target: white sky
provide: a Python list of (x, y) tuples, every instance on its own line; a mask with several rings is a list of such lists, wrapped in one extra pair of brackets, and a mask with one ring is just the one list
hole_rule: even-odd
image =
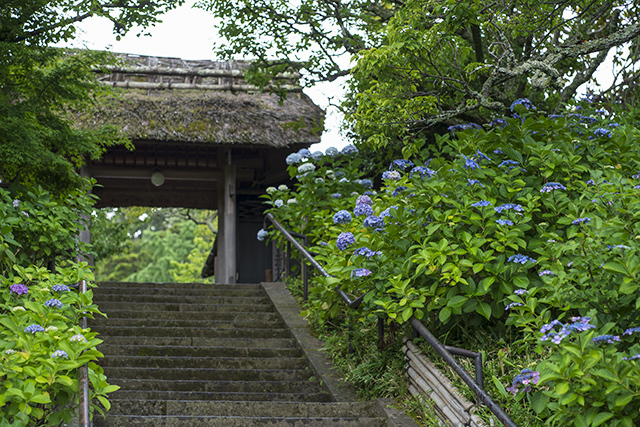
[[(163, 22), (145, 30), (152, 35), (136, 37), (137, 32), (135, 28), (119, 41), (116, 40), (111, 22), (104, 18), (92, 18), (77, 24), (78, 32), (76, 39), (66, 45), (74, 47), (101, 50), (107, 49), (114, 52), (154, 56), (174, 57), (193, 60), (216, 60), (213, 50), (214, 42), (219, 39), (214, 28), (214, 17), (207, 12), (191, 7), (195, 0), (187, 0), (186, 4), (175, 9), (159, 17)], [(321, 143), (312, 146), (312, 150), (324, 150), (331, 146), (341, 149), (349, 143), (339, 133), (341, 115), (333, 108), (327, 108), (330, 98), (334, 97), (333, 103), (342, 95), (341, 81), (330, 83), (323, 83), (304, 91), (317, 105), (326, 110), (325, 127)]]

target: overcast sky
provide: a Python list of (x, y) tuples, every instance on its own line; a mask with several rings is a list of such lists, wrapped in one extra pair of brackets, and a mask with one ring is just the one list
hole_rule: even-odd
[[(104, 18), (91, 18), (80, 23), (77, 27), (79, 31), (75, 40), (68, 44), (73, 47), (100, 50), (107, 49), (114, 52), (154, 56), (174, 57), (193, 60), (215, 60), (216, 58), (212, 49), (217, 37), (214, 27), (214, 19), (208, 12), (192, 8), (193, 0), (188, 0), (185, 4), (159, 17), (163, 22), (146, 30), (151, 36), (135, 36), (139, 31), (135, 28), (119, 41), (116, 40), (111, 22)], [(324, 84), (303, 91), (319, 106), (327, 110), (325, 129), (321, 144), (314, 145), (313, 149), (326, 150), (330, 145), (340, 149), (348, 143), (339, 133), (341, 118), (335, 109), (327, 107), (330, 98), (340, 97), (342, 93), (341, 85), (342, 81)]]

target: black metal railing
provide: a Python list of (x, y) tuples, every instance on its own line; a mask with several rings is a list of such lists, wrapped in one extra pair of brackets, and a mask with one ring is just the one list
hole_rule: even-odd
[[(483, 404), (495, 415), (498, 420), (508, 427), (519, 427), (506, 413), (486, 392), (483, 388), (482, 355), (476, 352), (444, 345), (413, 315), (408, 322), (416, 333), (432, 346), (436, 351), (474, 393), (479, 401)], [(292, 233), (286, 230), (275, 218), (272, 214), (266, 213), (264, 227), (266, 231), (266, 221), (269, 220), (283, 235), (318, 272), (325, 277), (332, 277), (313, 257), (309, 251), (295, 239), (293, 235), (305, 237), (297, 233)], [(364, 295), (352, 300), (338, 285), (334, 289), (345, 303), (352, 309), (356, 309), (361, 304)], [(453, 356), (453, 354), (474, 359), (475, 371), (475, 379), (461, 366)], [(304, 289), (305, 300), (307, 297), (307, 283), (305, 278)], [(380, 317), (379, 322), (379, 334), (384, 325)]]

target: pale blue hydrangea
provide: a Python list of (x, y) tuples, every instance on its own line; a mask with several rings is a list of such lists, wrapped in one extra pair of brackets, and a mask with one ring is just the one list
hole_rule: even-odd
[(357, 153), (358, 151), (358, 149), (352, 144), (346, 146), (341, 150), (341, 154), (346, 155), (352, 155)]
[(300, 154), (296, 153), (290, 153), (286, 158), (285, 160), (288, 166), (289, 165), (294, 165), (299, 163), (302, 162), (303, 158)]
[(303, 148), (298, 151), (298, 154), (304, 158), (309, 158), (311, 157), (311, 153), (309, 149), (305, 148)]
[(315, 161), (317, 161), (321, 160), (324, 156), (324, 154), (320, 151), (316, 151), (311, 154), (311, 158)]
[(337, 238), (337, 248), (342, 251), (343, 251), (353, 244), (355, 244), (355, 238), (352, 232), (342, 232)]
[(265, 239), (268, 235), (268, 231), (263, 229), (262, 229), (258, 231), (257, 236), (257, 240), (260, 241), (264, 241)]
[(274, 201), (274, 206), (277, 208), (281, 207), (282, 205), (283, 207), (284, 201), (282, 199), (278, 199)]
[(20, 203), (20, 200), (19, 199), (15, 199), (14, 201), (13, 199), (13, 206), (14, 208), (18, 208)]
[(520, 205), (511, 203), (508, 203), (494, 208), (494, 209), (497, 213), (501, 213), (504, 210), (513, 210), (517, 212), (523, 212), (524, 208)]
[(468, 183), (467, 186), (473, 185), (477, 184), (484, 188), (486, 186), (479, 181), (480, 180), (474, 179), (468, 179)]
[(51, 289), (55, 292), (69, 292), (70, 290), (71, 289), (67, 286), (62, 284), (55, 284), (57, 285), (53, 285)]
[(278, 186), (278, 190), (283, 191), (287, 191), (288, 189), (287, 185), (283, 184), (282, 184)]
[(65, 351), (61, 350), (56, 350), (56, 351), (52, 353), (51, 357), (53, 358), (57, 358), (58, 357), (68, 359), (68, 355)]
[(557, 274), (550, 270), (544, 270), (539, 273), (540, 278), (541, 277), (546, 275), (550, 276), (555, 275)]
[(330, 147), (326, 149), (325, 154), (326, 156), (331, 157), (335, 157), (339, 155), (339, 151), (334, 147)]
[(585, 224), (591, 221), (592, 220), (588, 217), (584, 217), (582, 218), (578, 218), (572, 221), (572, 224), (575, 225)]
[(471, 206), (476, 207), (484, 207), (491, 206), (492, 203), (490, 201), (482, 200), (472, 204)]
[(382, 178), (386, 180), (400, 180), (401, 178), (401, 176), (399, 172), (397, 171), (386, 171), (382, 173)]
[(28, 332), (34, 334), (38, 332), (44, 332), (45, 330), (43, 327), (38, 324), (31, 324), (24, 329), (24, 332)]
[(358, 256), (363, 256), (367, 258), (368, 259), (374, 256), (380, 255), (383, 253), (380, 251), (373, 251), (366, 247), (362, 247), (357, 249), (353, 253)]
[(324, 179), (319, 177), (315, 179), (315, 183), (318, 184), (324, 183)]
[(512, 302), (505, 307), (505, 311), (509, 310), (514, 307), (523, 306), (523, 304), (518, 302)]
[(390, 209), (398, 209), (398, 207), (394, 205), (387, 208), (379, 215), (381, 217), (379, 218), (391, 217)]
[(268, 194), (272, 194), (276, 192), (278, 190), (275, 187), (271, 186), (266, 189), (266, 193)]
[(70, 339), (69, 338), (70, 342), (75, 342), (86, 343), (87, 341), (87, 339), (81, 334), (74, 334)]
[(331, 198), (336, 199), (340, 198), (343, 196), (339, 193), (333, 193), (331, 196)]
[(495, 221), (495, 222), (501, 225), (504, 225), (511, 226), (515, 224), (510, 220), (506, 219), (499, 219)]
[(373, 202), (371, 198), (367, 195), (362, 195), (357, 198), (356, 202), (357, 206), (359, 204), (363, 204), (372, 205)]
[(45, 301), (44, 305), (48, 307), (58, 308), (62, 308), (63, 307), (63, 303), (57, 299), (53, 298), (55, 299), (50, 299), (46, 301)]
[(389, 170), (393, 170), (395, 168), (399, 169), (403, 171), (410, 167), (414, 167), (414, 163), (412, 161), (403, 159), (399, 159), (392, 161), (392, 162), (389, 167)]
[(599, 335), (601, 336), (594, 337), (592, 340), (593, 343), (597, 345), (604, 343), (613, 344), (620, 341), (620, 337), (619, 336), (609, 335)]
[(554, 190), (566, 190), (565, 186), (559, 183), (555, 182), (549, 182), (544, 185), (540, 191), (542, 193), (546, 193), (550, 192)]
[(297, 176), (302, 177), (311, 172), (315, 171), (315, 165), (312, 163), (308, 162), (300, 165), (297, 169)]
[(528, 262), (534, 263), (537, 261), (536, 260), (528, 256), (521, 254), (516, 254), (514, 255), (513, 255), (508, 258), (508, 262), (512, 262), (521, 264), (525, 264)]
[(365, 268), (357, 268), (351, 272), (351, 277), (365, 277), (371, 274), (372, 272), (369, 270)]

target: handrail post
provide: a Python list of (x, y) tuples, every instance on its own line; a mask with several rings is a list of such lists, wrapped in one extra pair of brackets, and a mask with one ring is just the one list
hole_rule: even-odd
[[(91, 427), (90, 417), (89, 394), (89, 383), (88, 364), (85, 364), (79, 368), (79, 415), (80, 419), (79, 421), (80, 427)], [(87, 290), (87, 284), (85, 280), (81, 280), (79, 284), (79, 291), (84, 294)], [(83, 316), (80, 320), (80, 327), (84, 329), (87, 328), (87, 318)]]
[[(303, 300), (306, 301), (308, 300), (308, 268), (306, 260), (302, 256), (301, 258), (301, 268), (302, 272), (303, 290)], [(307, 236), (305, 236), (304, 239), (304, 247), (307, 248), (309, 244), (309, 240)]]

